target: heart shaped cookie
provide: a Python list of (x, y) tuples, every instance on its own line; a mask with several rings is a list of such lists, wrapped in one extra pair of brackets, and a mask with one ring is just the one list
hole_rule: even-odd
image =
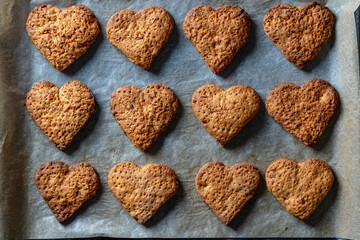
[(116, 165), (110, 170), (108, 177), (108, 184), (111, 191), (121, 203), (126, 210), (138, 223), (143, 224), (149, 220), (165, 202), (174, 196), (178, 188), (178, 182), (176, 174), (170, 167), (160, 164), (150, 163), (141, 168), (137, 165), (131, 162), (124, 162)]
[(330, 9), (316, 2), (299, 8), (289, 4), (279, 4), (269, 9), (263, 21), (264, 30), (266, 34), (280, 50), (287, 60), (300, 69), (303, 69), (306, 65), (312, 61), (331, 36), (334, 25), (334, 18)]
[(244, 85), (233, 86), (225, 91), (219, 86), (210, 84), (199, 87), (194, 93), (192, 97), (192, 107), (195, 115), (203, 125), (208, 132), (224, 147), (244, 126), (256, 116), (260, 108), (260, 98), (254, 89), (248, 86)]
[(207, 204), (222, 222), (227, 225), (234, 219), (247, 203), (254, 195), (258, 187), (260, 179), (260, 174), (257, 168), (253, 165), (246, 163), (238, 163), (230, 168), (220, 162), (209, 162), (200, 169), (196, 177), (196, 188), (203, 201)]
[(145, 70), (149, 69), (154, 59), (160, 52), (163, 47), (168, 40), (174, 28), (174, 21), (169, 12), (162, 8), (158, 7), (148, 7), (137, 13), (135, 11), (126, 9), (116, 12), (108, 21), (106, 29), (107, 38), (111, 44), (125, 54), (129, 59), (131, 61), (140, 67)]
[(220, 74), (230, 63), (238, 51), (247, 41), (249, 37), (251, 21), (248, 15), (244, 10), (237, 6), (225, 6), (214, 9), (205, 5), (201, 5), (190, 10), (187, 14), (183, 23), (183, 30), (187, 38), (191, 41), (210, 69), (215, 74)]
[(61, 72), (67, 68), (77, 59), (84, 54), (95, 40), (100, 31), (99, 25), (95, 16), (87, 7), (81, 5), (68, 7), (62, 11), (59, 9), (50, 5), (42, 5), (33, 9), (29, 15), (26, 24), (27, 32), (32, 42), (39, 51), (52, 66)]
[(268, 113), (272, 118), (303, 143), (308, 146), (314, 146), (327, 127), (329, 121), (334, 114), (339, 104), (339, 99), (336, 90), (327, 81), (319, 79), (314, 79), (305, 83), (301, 87), (291, 83), (285, 83), (278, 86), (271, 90), (266, 100), (266, 108)]
[(137, 87), (128, 85), (120, 88), (113, 93), (111, 97), (110, 104), (111, 111), (115, 119), (119, 124), (124, 132), (139, 150), (144, 151), (149, 148), (158, 137), (167, 127), (175, 116), (178, 108), (178, 100), (172, 89), (162, 84), (154, 84), (146, 87), (144, 91)]
[(78, 132), (85, 124), (94, 112), (95, 108), (95, 99), (90, 89), (84, 84), (76, 80), (65, 83), (60, 90), (52, 83), (47, 81), (44, 81), (36, 83), (27, 94), (26, 105), (28, 112), (45, 134), (53, 143), (58, 148), (63, 151), (68, 147), (75, 136)]
[(96, 194), (99, 184), (99, 178), (97, 172), (90, 164), (82, 162), (69, 167), (68, 165), (60, 161), (52, 161), (42, 165), (37, 171), (35, 177), (35, 183), (40, 193), (59, 222), (63, 222), (69, 218), (88, 200)]
[(279, 158), (270, 164), (266, 171), (266, 176), (265, 176), (268, 189), (277, 199), (287, 211), (297, 218), (302, 221), (307, 220), (320, 204), (331, 188), (334, 181), (334, 176), (330, 167), (324, 162), (318, 159), (309, 159), (304, 162), (299, 163), (287, 158)]

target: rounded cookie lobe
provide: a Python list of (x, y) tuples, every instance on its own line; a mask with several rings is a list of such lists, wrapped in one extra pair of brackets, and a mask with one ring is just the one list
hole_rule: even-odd
[(160, 53), (161, 50), (168, 40), (174, 28), (174, 21), (169, 12), (162, 8), (158, 7), (148, 7), (139, 12), (138, 13), (132, 10), (126, 9), (119, 11), (112, 15), (107, 24), (106, 31), (107, 38), (111, 44), (125, 54), (129, 59), (131, 61), (143, 69), (148, 70), (156, 56)]
[(210, 84), (199, 87), (194, 93), (192, 97), (192, 107), (195, 115), (209, 133), (211, 135), (224, 147), (233, 137), (239, 133), (242, 128), (256, 116), (260, 108), (260, 98), (254, 89), (245, 85), (240, 85), (231, 87), (225, 91), (219, 86)]
[(128, 85), (120, 88), (113, 93), (110, 102), (110, 109), (115, 119), (121, 127), (124, 133), (128, 136), (131, 141), (139, 150), (144, 151), (149, 148), (152, 144), (167, 127), (176, 115), (178, 106), (178, 99), (172, 89), (162, 84), (154, 84), (146, 87), (144, 91), (137, 87)]
[(260, 180), (260, 174), (256, 166), (246, 163), (238, 163), (230, 168), (220, 162), (209, 162), (202, 167), (196, 176), (195, 182), (196, 184), (196, 188), (203, 201), (207, 204), (223, 223), (227, 225), (234, 219), (247, 203), (254, 195), (258, 187)]
[(27, 109), (30, 115), (45, 134), (53, 143), (58, 148), (63, 151), (69, 146), (73, 139), (79, 131), (86, 123), (95, 110), (95, 99), (90, 89), (84, 84), (77, 80), (73, 80), (64, 84), (60, 90), (52, 83), (48, 81), (37, 82), (30, 90), (27, 95), (26, 102)]
[(304, 162), (299, 163), (287, 158), (279, 158), (270, 164), (266, 171), (266, 175), (265, 176), (268, 189), (286, 209), (290, 213), (301, 221), (308, 219), (320, 204), (330, 190), (334, 180), (334, 175), (330, 167), (324, 162), (318, 159), (309, 159)]
[(186, 16), (183, 23), (183, 30), (186, 36), (193, 44), (212, 72), (217, 75), (221, 73), (230, 63), (238, 51), (247, 41), (249, 37), (251, 22), (249, 16), (244, 10), (237, 6), (225, 6), (214, 9), (206, 5), (202, 5), (194, 8), (189, 11)]
[(316, 78), (308, 82), (304, 83), (301, 87), (291, 83), (285, 83), (278, 86), (271, 90), (266, 100), (266, 108), (268, 113), (272, 118), (303, 143), (308, 146), (314, 146), (325, 130), (331, 118), (335, 113), (339, 104), (339, 98), (337, 92), (327, 81)]
[(42, 165), (36, 172), (34, 180), (37, 187), (42, 196), (57, 219), (61, 223), (68, 219), (88, 200), (96, 194), (99, 184), (99, 178), (97, 172), (90, 164), (83, 162), (70, 167), (62, 161), (52, 161)]
[(26, 25), (27, 32), (32, 42), (42, 55), (49, 61), (52, 66), (61, 72), (70, 66), (73, 62), (84, 54), (92, 43), (94, 42), (100, 31), (99, 25), (95, 15), (86, 7), (82, 5), (76, 5), (68, 7), (62, 11), (59, 9), (50, 5), (46, 5), (44, 4), (33, 9), (30, 13), (27, 20)]
[(110, 171), (108, 177), (108, 185), (111, 191), (120, 202), (125, 209), (138, 223), (143, 224), (149, 220), (165, 202), (174, 196), (178, 188), (178, 182), (176, 174), (170, 167), (160, 164), (152, 163), (148, 164), (141, 168), (133, 162), (123, 162), (114, 166)]
[(300, 69), (303, 69), (306, 65), (312, 61), (331, 36), (334, 25), (334, 18), (330, 9), (316, 2), (297, 8), (290, 4), (279, 4), (269, 9), (263, 21), (264, 32), (280, 50), (287, 59), (290, 62)]

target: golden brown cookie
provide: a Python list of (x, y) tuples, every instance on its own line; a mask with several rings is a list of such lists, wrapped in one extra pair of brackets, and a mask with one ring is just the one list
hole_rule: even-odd
[(176, 115), (178, 104), (178, 99), (172, 89), (162, 84), (154, 84), (146, 87), (144, 91), (135, 86), (128, 85), (120, 88), (113, 93), (111, 97), (110, 104), (111, 111), (115, 119), (119, 124), (123, 131), (129, 138), (132, 142), (139, 150), (144, 151), (149, 148), (152, 144), (167, 127)]
[(265, 176), (268, 189), (277, 199), (287, 211), (300, 220), (303, 221), (310, 217), (330, 190), (334, 180), (334, 176), (330, 167), (324, 162), (318, 159), (309, 159), (304, 162), (299, 163), (287, 158), (279, 158), (270, 164), (266, 172), (266, 176)]
[(278, 86), (271, 90), (266, 100), (266, 108), (268, 113), (272, 118), (303, 143), (308, 146), (314, 146), (327, 127), (329, 121), (334, 114), (339, 104), (339, 99), (336, 90), (327, 81), (316, 78), (308, 82), (304, 83), (301, 87), (291, 83), (285, 83)]
[(129, 59), (131, 61), (140, 67), (145, 70), (149, 69), (154, 59), (160, 52), (163, 47), (168, 40), (174, 28), (174, 21), (169, 12), (162, 8), (158, 7), (148, 7), (139, 12), (138, 13), (132, 10), (126, 9), (119, 11), (112, 15), (107, 24), (106, 31), (107, 37), (110, 43), (126, 55)]
[(90, 89), (84, 84), (77, 80), (73, 80), (63, 85), (60, 90), (52, 83), (47, 81), (44, 81), (36, 83), (27, 94), (26, 105), (28, 112), (45, 134), (53, 143), (58, 148), (63, 151), (68, 147), (75, 136), (78, 132), (85, 124), (94, 112), (95, 108), (95, 99)]
[(289, 4), (279, 4), (269, 9), (263, 21), (264, 30), (266, 34), (280, 50), (287, 59), (290, 62), (300, 69), (303, 69), (306, 65), (312, 61), (331, 36), (334, 25), (334, 18), (330, 9), (316, 2), (298, 8)]
[(95, 16), (87, 7), (81, 5), (68, 7), (62, 11), (59, 9), (50, 5), (42, 5), (33, 9), (29, 15), (26, 24), (27, 32), (32, 42), (44, 57), (49, 61), (52, 66), (61, 72), (67, 68), (77, 59), (84, 54), (95, 40), (100, 31), (99, 25)]
[(254, 195), (258, 187), (260, 179), (260, 175), (258, 169), (253, 165), (246, 163), (238, 163), (230, 168), (220, 162), (209, 162), (200, 169), (196, 177), (196, 188), (203, 201), (207, 204), (223, 223), (227, 225), (234, 219), (247, 203)]
[(251, 22), (249, 16), (244, 10), (237, 6), (225, 6), (214, 9), (205, 5), (201, 5), (190, 10), (187, 14), (183, 23), (183, 30), (187, 38), (191, 41), (210, 69), (215, 74), (220, 74), (230, 63), (238, 51), (247, 41), (249, 37)]
[(44, 164), (37, 170), (35, 177), (35, 183), (39, 191), (53, 213), (59, 222), (63, 222), (69, 218), (88, 200), (96, 194), (99, 183), (99, 178), (95, 169), (89, 164), (84, 162), (69, 166), (63, 162), (59, 161), (52, 161)]
[(178, 182), (176, 174), (170, 167), (160, 164), (152, 163), (148, 164), (141, 168), (133, 162), (123, 162), (114, 166), (110, 171), (108, 177), (108, 184), (111, 191), (121, 203), (126, 210), (138, 223), (143, 224), (151, 218), (164, 203), (174, 196), (178, 188)]
[(244, 85), (233, 86), (225, 91), (219, 86), (210, 84), (199, 87), (194, 93), (192, 97), (192, 107), (195, 115), (203, 125), (208, 132), (224, 147), (236, 134), (238, 134), (243, 127), (256, 116), (260, 108), (260, 98), (254, 89), (248, 86)]

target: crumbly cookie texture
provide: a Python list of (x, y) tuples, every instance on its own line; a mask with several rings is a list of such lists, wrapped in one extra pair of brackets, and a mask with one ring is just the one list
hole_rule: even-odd
[(111, 191), (121, 203), (126, 210), (138, 223), (143, 224), (149, 220), (157, 211), (161, 206), (174, 196), (178, 188), (178, 182), (176, 174), (170, 167), (160, 164), (152, 163), (148, 164), (141, 168), (137, 165), (131, 162), (123, 162), (114, 166), (110, 171), (108, 177), (108, 185)]
[(68, 7), (62, 11), (59, 9), (50, 5), (42, 5), (33, 9), (30, 13), (27, 20), (26, 25), (27, 32), (32, 42), (39, 51), (52, 66), (61, 72), (67, 68), (77, 59), (84, 54), (95, 40), (100, 31), (99, 25), (95, 16), (87, 7), (81, 5)]
[(131, 61), (140, 67), (145, 70), (149, 69), (154, 59), (160, 52), (163, 47), (168, 40), (174, 28), (174, 21), (171, 15), (165, 9), (158, 7), (148, 7), (139, 12), (138, 13), (132, 10), (126, 9), (116, 12), (108, 21), (106, 29), (107, 38), (111, 44), (125, 54), (129, 59)]
[(270, 164), (266, 171), (266, 175), (265, 177), (268, 190), (273, 194), (286, 210), (301, 221), (308, 219), (320, 204), (331, 188), (334, 181), (334, 175), (330, 167), (324, 162), (318, 159), (309, 159), (304, 162), (299, 163), (287, 158), (279, 158)]
[(191, 41), (210, 69), (215, 74), (220, 74), (230, 63), (238, 51), (247, 41), (249, 37), (251, 22), (249, 16), (244, 10), (237, 6), (225, 6), (214, 9), (205, 5), (201, 5), (190, 10), (187, 14), (183, 23), (183, 30), (187, 38)]
[(26, 102), (26, 106), (30, 116), (34, 119), (37, 124), (56, 147), (63, 151), (69, 146), (75, 136), (88, 120), (95, 110), (95, 99), (90, 89), (84, 84), (77, 80), (73, 80), (63, 85), (60, 90), (52, 83), (47, 81), (44, 81), (36, 83), (27, 94)]
[(139, 150), (144, 151), (149, 148), (152, 144), (167, 127), (172, 121), (176, 114), (178, 106), (178, 99), (172, 89), (162, 84), (154, 84), (146, 87), (144, 91), (135, 86), (128, 85), (120, 88), (113, 93), (111, 97), (110, 104), (111, 111), (115, 119), (121, 127), (124, 133), (128, 136), (131, 141)]
[(243, 127), (256, 116), (260, 108), (260, 98), (254, 89), (248, 86), (244, 85), (233, 86), (225, 91), (219, 86), (210, 84), (199, 87), (194, 93), (192, 97), (192, 107), (195, 115), (203, 125), (208, 132), (224, 147), (234, 136), (238, 134)]
[(327, 81), (316, 78), (308, 82), (304, 83), (301, 87), (291, 83), (285, 83), (278, 86), (271, 90), (266, 100), (266, 108), (269, 115), (277, 122), (294, 136), (307, 146), (314, 146), (325, 130), (331, 118), (337, 110), (339, 104), (339, 100), (337, 92)]
[(230, 168), (220, 162), (209, 162), (200, 169), (196, 177), (196, 188), (203, 201), (207, 204), (223, 223), (227, 225), (236, 217), (246, 204), (254, 195), (259, 185), (260, 177), (258, 169), (253, 165), (246, 163), (238, 163)]
[(68, 165), (60, 161), (52, 161), (42, 165), (37, 171), (35, 177), (35, 183), (39, 191), (53, 213), (58, 221), (61, 223), (68, 219), (88, 200), (96, 194), (99, 184), (99, 178), (97, 172), (90, 164), (82, 162), (69, 167)]
[(297, 8), (295, 6), (288, 4), (279, 4), (269, 9), (263, 21), (263, 25), (265, 33), (281, 51), (288, 61), (292, 63), (300, 69), (303, 69), (306, 65), (312, 61), (331, 36), (334, 25), (334, 18), (330, 9), (316, 2), (315, 2), (308, 5)]

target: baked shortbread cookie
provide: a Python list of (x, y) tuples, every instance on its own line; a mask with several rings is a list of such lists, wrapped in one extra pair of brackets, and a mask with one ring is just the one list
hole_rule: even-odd
[(97, 172), (90, 164), (82, 162), (69, 167), (68, 165), (60, 161), (52, 161), (42, 165), (37, 171), (35, 177), (35, 183), (39, 191), (53, 213), (58, 221), (61, 223), (68, 219), (88, 200), (96, 194), (99, 184), (99, 178)]
[(178, 188), (178, 181), (175, 172), (169, 167), (161, 164), (151, 163), (146, 165), (142, 168), (131, 162), (123, 162), (114, 166), (110, 171), (108, 177), (108, 185), (111, 191), (120, 202), (125, 209), (138, 223), (143, 224), (149, 220), (157, 211), (161, 206), (174, 196)]
[(279, 4), (269, 9), (263, 21), (263, 25), (265, 33), (280, 50), (287, 60), (300, 69), (303, 69), (306, 65), (312, 61), (329, 39), (331, 37), (334, 25), (334, 18), (330, 9), (316, 2), (297, 8), (290, 4)]
[(119, 11), (112, 15), (107, 24), (106, 32), (109, 42), (123, 53), (134, 63), (145, 70), (149, 69), (154, 59), (160, 52), (163, 47), (168, 40), (174, 28), (174, 21), (169, 12), (162, 8), (158, 7), (148, 7), (139, 12), (136, 12), (132, 10), (126, 9)]
[(234, 136), (238, 134), (243, 127), (256, 116), (260, 108), (260, 98), (254, 89), (248, 86), (244, 85), (233, 86), (225, 91), (219, 86), (210, 84), (199, 87), (194, 93), (192, 97), (192, 107), (195, 115), (203, 125), (208, 132), (224, 147)]
[(309, 159), (304, 162), (299, 163), (287, 158), (279, 158), (270, 164), (266, 171), (266, 176), (265, 176), (268, 189), (277, 199), (287, 211), (297, 218), (302, 221), (308, 219), (320, 204), (330, 190), (334, 181), (334, 175), (330, 167), (324, 162), (318, 159)]
[(301, 87), (291, 83), (285, 83), (278, 86), (271, 90), (266, 100), (266, 108), (268, 113), (272, 118), (303, 143), (307, 146), (314, 146), (325, 130), (331, 118), (337, 110), (339, 104), (339, 100), (337, 92), (327, 81), (316, 78), (308, 82), (304, 83)]
[(186, 16), (183, 23), (183, 30), (186, 36), (193, 44), (212, 72), (217, 75), (221, 73), (230, 63), (238, 51), (248, 40), (250, 32), (251, 21), (247, 13), (241, 8), (237, 6), (225, 6), (214, 9), (209, 6), (202, 5), (194, 8), (189, 11)]
[(246, 204), (254, 195), (258, 187), (260, 180), (260, 175), (258, 169), (253, 165), (246, 163), (238, 163), (230, 168), (219, 162), (209, 162), (200, 169), (196, 177), (196, 188), (203, 201), (207, 204), (223, 223), (227, 225), (236, 217)]
[(113, 93), (111, 97), (110, 104), (111, 111), (115, 119), (121, 127), (123, 131), (129, 138), (132, 142), (139, 150), (144, 151), (149, 148), (152, 144), (167, 127), (176, 115), (178, 104), (178, 99), (172, 89), (162, 84), (154, 84), (146, 87), (144, 91), (135, 86), (128, 85), (120, 88)]
[(83, 127), (95, 110), (95, 99), (90, 89), (84, 84), (77, 80), (73, 80), (63, 85), (60, 90), (52, 83), (47, 81), (44, 81), (36, 83), (27, 94), (26, 105), (28, 112), (45, 134), (53, 143), (58, 148), (63, 151), (69, 146), (73, 139), (82, 127)]
[(100, 31), (99, 25), (95, 16), (87, 7), (81, 5), (68, 7), (62, 11), (59, 9), (50, 5), (42, 5), (33, 9), (30, 13), (27, 20), (26, 25), (27, 32), (32, 42), (49, 63), (55, 68), (61, 72), (68, 68), (72, 63), (86, 52), (91, 44), (94, 42)]

